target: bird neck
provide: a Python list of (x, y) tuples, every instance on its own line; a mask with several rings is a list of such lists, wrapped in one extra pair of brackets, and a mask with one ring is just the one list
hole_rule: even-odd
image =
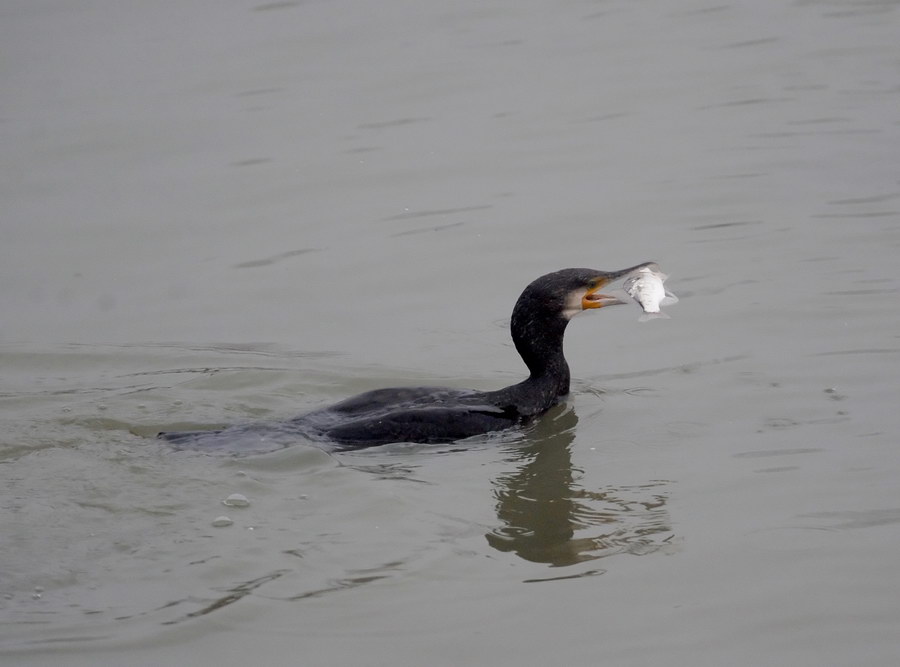
[(568, 320), (557, 313), (542, 316), (533, 312), (524, 314), (514, 311), (511, 326), (512, 337), (516, 348), (528, 368), (530, 374), (528, 379), (520, 385), (531, 394), (535, 393), (548, 397), (552, 404), (558, 397), (569, 393), (570, 371), (563, 352), (563, 339)]

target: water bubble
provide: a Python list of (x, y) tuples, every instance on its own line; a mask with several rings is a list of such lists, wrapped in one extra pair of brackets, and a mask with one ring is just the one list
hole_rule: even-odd
[(242, 494), (234, 493), (229, 495), (226, 499), (222, 501), (223, 504), (230, 507), (247, 507), (250, 503), (248, 499)]
[(225, 527), (229, 526), (233, 524), (233, 520), (227, 516), (222, 515), (215, 518), (212, 522), (212, 527)]

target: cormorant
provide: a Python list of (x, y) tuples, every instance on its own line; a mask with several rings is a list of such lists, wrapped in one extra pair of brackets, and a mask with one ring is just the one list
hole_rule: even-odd
[(515, 304), (510, 323), (512, 340), (531, 374), (522, 382), (494, 391), (480, 391), (433, 387), (403, 387), (372, 390), (282, 423), (235, 426), (215, 431), (167, 432), (158, 436), (179, 445), (216, 446), (213, 442), (235, 436), (255, 435), (285, 444), (292, 436), (330, 442), (337, 449), (356, 449), (396, 442), (445, 443), (526, 423), (545, 412), (569, 393), (570, 370), (563, 353), (563, 339), (566, 326), (573, 316), (584, 310), (626, 303), (618, 298), (600, 293), (602, 286), (626, 276), (651, 263), (647, 262), (624, 270), (610, 272), (579, 268), (565, 269), (541, 276), (526, 287)]

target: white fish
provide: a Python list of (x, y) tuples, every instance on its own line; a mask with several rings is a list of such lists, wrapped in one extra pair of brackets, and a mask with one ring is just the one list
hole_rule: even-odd
[(678, 301), (677, 297), (665, 289), (664, 282), (669, 276), (659, 271), (658, 265), (653, 264), (640, 268), (624, 281), (623, 288), (628, 295), (641, 306), (644, 312), (638, 321), (645, 321), (656, 318), (668, 318), (668, 316), (660, 311), (660, 306), (673, 304)]

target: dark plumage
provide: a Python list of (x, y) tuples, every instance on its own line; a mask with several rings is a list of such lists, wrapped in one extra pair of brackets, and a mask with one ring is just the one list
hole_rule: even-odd
[(360, 448), (394, 442), (445, 443), (525, 423), (548, 410), (569, 392), (570, 371), (562, 350), (564, 333), (570, 318), (582, 310), (623, 303), (616, 298), (600, 294), (599, 289), (605, 284), (623, 277), (646, 264), (619, 271), (607, 272), (589, 269), (565, 269), (542, 276), (527, 286), (515, 304), (511, 318), (510, 329), (515, 346), (529, 370), (529, 376), (523, 381), (499, 390), (486, 392), (432, 387), (388, 388), (367, 392), (280, 424), (238, 426), (216, 431), (161, 433), (160, 437), (181, 445), (216, 447), (223, 438), (251, 435), (287, 445), (292, 437), (329, 441), (344, 449)]

